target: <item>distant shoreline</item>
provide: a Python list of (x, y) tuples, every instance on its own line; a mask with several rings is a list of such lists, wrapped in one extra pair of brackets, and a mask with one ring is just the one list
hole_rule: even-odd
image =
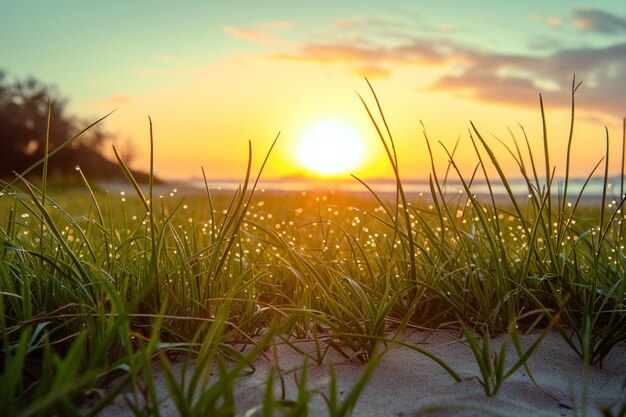
[[(334, 180), (330, 181), (301, 179), (290, 180), (261, 180), (257, 187), (257, 191), (273, 194), (311, 193), (315, 194), (332, 193), (351, 194), (364, 197), (371, 193), (364, 185), (355, 180)], [(167, 181), (153, 185), (153, 192), (158, 195), (166, 195), (174, 192), (178, 194), (190, 194), (205, 193), (205, 184), (201, 179)], [(495, 182), (488, 184), (482, 181), (473, 183), (470, 188), (474, 195), (480, 200), (490, 199), (490, 188), (497, 202), (510, 201), (506, 189), (501, 183)], [(590, 180), (584, 189), (581, 199), (581, 203), (588, 204), (600, 203), (604, 186), (604, 182), (600, 178)], [(409, 199), (416, 199), (422, 197), (429, 197), (431, 193), (428, 182), (422, 181), (408, 181), (403, 183), (403, 189)], [(379, 196), (387, 198), (396, 192), (396, 181), (376, 179), (364, 182)], [(211, 192), (234, 192), (244, 184), (241, 180), (207, 180)], [(131, 184), (119, 181), (101, 181), (98, 186), (103, 190), (115, 193), (135, 193)], [(528, 187), (523, 180), (516, 179), (509, 182), (511, 190), (519, 202), (528, 197)], [(574, 204), (584, 185), (584, 180), (574, 179), (569, 182), (567, 202)], [(616, 182), (609, 182), (606, 195), (607, 203), (619, 204), (620, 186), (618, 178)], [(461, 182), (451, 182), (445, 186), (444, 193), (451, 200), (465, 193)], [(556, 201), (563, 192), (563, 181), (555, 180), (552, 187), (553, 200)], [(147, 194), (148, 184), (142, 184), (141, 188)]]

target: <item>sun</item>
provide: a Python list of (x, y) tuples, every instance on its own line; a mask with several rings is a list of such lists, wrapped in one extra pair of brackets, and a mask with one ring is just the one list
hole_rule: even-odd
[(342, 121), (332, 120), (318, 122), (307, 129), (298, 141), (297, 152), (297, 159), (304, 168), (313, 173), (324, 176), (329, 176), (348, 173), (364, 161), (364, 146), (362, 138), (358, 131), (348, 123)]

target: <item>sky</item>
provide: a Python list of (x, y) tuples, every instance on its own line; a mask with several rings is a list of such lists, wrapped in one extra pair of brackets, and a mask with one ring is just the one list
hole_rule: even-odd
[(551, 162), (562, 173), (569, 129), (572, 79), (584, 82), (576, 94), (576, 122), (573, 140), (572, 171), (582, 177), (604, 156), (606, 125), (611, 139), (611, 173), (619, 172), (622, 136), (622, 119), (626, 114), (626, 10), (620, 1), (419, 1), (415, 0), (294, 2), (285, 0), (212, 2), (206, 1), (25, 1), (4, 3), (0, 17), (0, 68), (17, 79), (32, 76), (55, 87), (70, 100), (69, 111), (90, 122), (116, 109), (101, 127), (117, 135), (116, 146), (134, 148), (134, 168), (147, 169), (149, 153), (149, 115), (153, 122), (156, 173), (163, 178), (200, 177), (202, 167), (211, 178), (242, 178), (247, 162), (249, 141), (253, 148), (253, 169), (258, 169), (274, 138), (281, 132), (264, 174), (267, 179), (307, 175), (331, 175), (308, 165), (303, 140), (324, 123), (349, 125), (361, 148), (335, 148), (332, 141), (318, 141), (328, 154), (359, 154), (359, 160), (331, 177), (344, 177), (351, 173), (363, 178), (388, 177), (393, 174), (380, 139), (358, 95), (374, 112), (377, 106), (367, 84), (366, 77), (377, 94), (396, 145), (401, 175), (407, 178), (427, 178), (431, 170), (424, 134), (428, 134), (438, 170), (447, 165), (444, 146), (451, 151), (458, 139), (455, 161), (464, 175), (469, 176), (478, 161), (469, 136), (470, 120), (493, 148), (510, 176), (519, 176), (519, 170), (501, 142), (513, 147), (512, 135), (523, 144), (522, 124), (537, 159), (543, 153), (539, 93), (545, 104)]

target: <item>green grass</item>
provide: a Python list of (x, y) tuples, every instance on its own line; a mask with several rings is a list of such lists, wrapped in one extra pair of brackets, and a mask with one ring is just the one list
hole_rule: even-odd
[[(0, 184), (0, 344), (1, 348), (0, 407), (9, 415), (94, 415), (125, 390), (132, 393), (127, 405), (138, 415), (159, 415), (160, 400), (150, 378), (154, 362), (165, 370), (169, 393), (180, 415), (232, 415), (236, 408), (233, 397), (234, 382), (277, 339), (299, 350), (295, 340), (305, 338), (314, 342), (315, 353), (300, 353), (321, 364), (330, 348), (367, 363), (362, 378), (342, 404), (337, 398), (335, 378), (323, 394), (330, 415), (348, 416), (383, 353), (397, 344), (406, 325), (434, 328), (452, 324), (463, 330), (477, 361), (486, 395), (495, 395), (508, 376), (525, 363), (542, 339), (522, 353), (513, 367), (505, 370), (503, 355), (490, 357), (489, 335), (507, 332), (517, 346), (517, 329), (557, 329), (585, 364), (597, 366), (616, 344), (626, 340), (626, 296), (623, 201), (607, 204), (613, 197), (605, 194), (596, 206), (582, 206), (580, 195), (568, 195), (570, 139), (563, 187), (556, 186), (544, 129), (542, 161), (532, 154), (524, 131), (522, 144), (490, 143), (473, 123), (469, 139), (475, 152), (476, 170), (462, 173), (455, 162), (455, 150), (447, 151), (451, 166), (443, 176), (432, 163), (429, 195), (415, 199), (405, 193), (393, 138), (375, 94), (375, 112), (362, 99), (390, 162), (398, 191), (391, 199), (373, 192), (368, 196), (317, 193), (281, 195), (254, 191), (270, 151), (255, 177), (250, 162), (240, 190), (232, 194), (211, 190), (183, 197), (175, 192), (157, 196), (151, 183), (145, 193), (118, 156), (118, 161), (135, 194), (111, 195), (94, 189), (78, 169), (79, 189), (56, 191), (45, 178), (36, 184), (25, 179)], [(269, 379), (264, 400), (255, 408), (259, 415), (304, 415), (313, 392), (306, 390), (307, 365), (301, 371), (297, 399), (277, 399)], [(517, 165), (528, 186), (528, 199), (514, 195), (499, 161), (508, 157)], [(477, 198), (471, 188), (479, 178), (491, 185), (503, 183), (509, 194), (505, 203), (492, 194)], [(438, 363), (456, 380), (461, 379), (449, 365), (416, 346), (408, 346)], [(452, 199), (443, 192), (451, 178), (461, 182), (463, 191)], [(92, 394), (114, 378), (122, 382), (93, 401)], [(170, 356), (183, 357), (183, 376), (172, 372)], [(608, 182), (608, 132), (607, 154), (595, 173)], [(219, 382), (209, 381), (207, 369), (219, 369)], [(496, 178), (487, 177), (487, 165), (495, 168)], [(572, 117), (576, 89), (572, 84)], [(429, 151), (434, 145), (423, 132)], [(234, 360), (236, 366), (224, 366), (226, 359)], [(46, 167), (48, 154), (40, 162)]]

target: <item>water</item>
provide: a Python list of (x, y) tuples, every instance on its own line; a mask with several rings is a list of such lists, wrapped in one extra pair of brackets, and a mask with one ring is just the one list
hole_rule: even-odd
[[(293, 193), (312, 192), (319, 193), (338, 192), (366, 196), (369, 192), (366, 187), (354, 179), (339, 180), (328, 180), (300, 178), (296, 179), (277, 179), (261, 180), (257, 187), (257, 191), (281, 193)], [(154, 186), (154, 195), (166, 195), (173, 196), (205, 191), (204, 181), (199, 179), (171, 181)], [(397, 192), (395, 181), (384, 179), (376, 179), (365, 181), (368, 186), (381, 197), (388, 199)], [(418, 198), (422, 195), (431, 196), (428, 181), (418, 180), (403, 181), (403, 187), (408, 198), (413, 199)], [(584, 188), (582, 201), (586, 203), (600, 201), (604, 187), (604, 181), (600, 178), (593, 178)], [(212, 192), (233, 192), (243, 185), (239, 180), (217, 180), (207, 180)], [(620, 177), (612, 177), (608, 183), (607, 190), (607, 204), (615, 204), (620, 202), (621, 188)], [(509, 186), (520, 203), (529, 196), (528, 188), (524, 180), (518, 179), (509, 180)], [(100, 184), (101, 188), (122, 196), (126, 193), (134, 191), (129, 183), (108, 182)], [(571, 179), (568, 189), (568, 202), (573, 204), (583, 188), (585, 180), (581, 179)], [(489, 196), (489, 185), (483, 181), (476, 181), (471, 185), (470, 190), (477, 198), (484, 199)], [(458, 182), (447, 182), (444, 192), (446, 196), (451, 198), (464, 194), (462, 184)], [(508, 200), (506, 189), (500, 182), (494, 181), (491, 185), (492, 192), (498, 200)], [(563, 180), (554, 180), (552, 188), (552, 194), (554, 199), (563, 192)], [(141, 187), (146, 194), (149, 188), (145, 185)], [(545, 187), (545, 183), (540, 183), (540, 187)]]
[[(369, 193), (366, 187), (355, 180), (332, 180), (328, 181), (320, 180), (299, 179), (295, 180), (266, 180), (259, 183), (258, 188), (273, 192), (332, 191), (354, 193)], [(571, 179), (568, 188), (569, 199), (575, 199), (583, 190), (583, 198), (601, 198), (604, 187), (604, 182), (600, 177), (590, 180), (584, 188), (585, 179)], [(430, 189), (428, 181), (403, 181), (403, 189), (408, 196), (430, 195)], [(393, 194), (397, 190), (395, 181), (377, 179), (364, 182), (378, 194)], [(241, 182), (230, 180), (209, 180), (208, 183), (212, 190), (235, 190), (240, 186)], [(607, 187), (607, 199), (620, 200), (621, 190), (620, 178), (611, 178)], [(509, 185), (513, 193), (518, 197), (523, 197), (529, 194), (526, 182), (521, 179), (514, 179), (509, 181)], [(472, 183), (470, 189), (476, 196), (487, 196), (489, 192), (489, 186), (485, 181)], [(463, 185), (459, 182), (448, 182), (445, 188), (445, 194), (451, 196), (458, 194), (463, 194)], [(506, 197), (507, 193), (506, 189), (502, 183), (493, 181), (490, 186), (495, 197)], [(204, 182), (200, 180), (189, 180), (183, 184), (192, 189), (204, 189)], [(552, 186), (552, 193), (554, 197), (563, 192), (563, 181), (555, 180)], [(545, 188), (545, 183), (539, 185)]]

